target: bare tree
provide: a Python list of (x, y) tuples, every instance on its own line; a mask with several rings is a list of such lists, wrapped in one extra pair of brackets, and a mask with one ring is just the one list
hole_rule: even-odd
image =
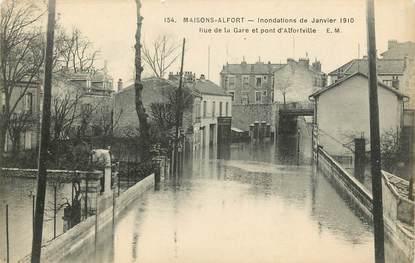
[(142, 70), (143, 72), (141, 53), (141, 30), (143, 17), (141, 15), (141, 0), (135, 0), (136, 2), (137, 25), (135, 37), (136, 42), (135, 45), (135, 79), (134, 83), (135, 95), (135, 106), (139, 121), (140, 138), (142, 145), (141, 158), (145, 160), (151, 157), (148, 155), (150, 146), (148, 140), (150, 136), (149, 132), (148, 115), (146, 112), (143, 102), (143, 98), (142, 93), (144, 87), (141, 78)]
[(73, 85), (70, 85), (64, 81), (55, 81), (55, 87), (52, 99), (51, 119), (52, 129), (52, 135), (53, 133), (52, 141), (55, 142), (65, 138), (69, 137), (71, 129), (75, 121), (79, 118), (80, 114), (80, 100), (82, 95), (82, 91), (77, 87)]
[[(171, 147), (168, 145), (168, 140), (174, 140), (174, 131), (172, 130), (176, 125), (177, 110), (179, 106), (178, 96), (176, 94), (177, 89), (173, 89), (164, 93), (164, 101), (155, 102), (151, 103), (150, 108), (152, 128), (152, 132), (151, 133), (153, 142), (159, 144), (164, 148)], [(191, 90), (185, 88), (182, 92), (183, 92), (183, 99), (181, 107), (182, 111), (187, 111), (192, 109), (193, 102), (193, 98)]]
[(180, 55), (180, 46), (173, 38), (169, 36), (164, 35), (158, 37), (150, 46), (144, 43), (142, 51), (143, 59), (148, 66), (152, 72), (156, 77), (164, 78), (167, 71), (176, 61)]
[(39, 81), (39, 75), (43, 64), (44, 52), (43, 36), (40, 30), (36, 26), (43, 14), (39, 10), (35, 4), (21, 3), (24, 1), (10, 0), (5, 0), (1, 5), (0, 28), (0, 71), (1, 91), (4, 103), (0, 118), (0, 167), (2, 164), (6, 133), (9, 127), (12, 117), (15, 112), (17, 106), (25, 95), (27, 90)]
[(288, 76), (285, 78), (281, 78), (275, 79), (275, 89), (279, 91), (281, 94), (283, 98), (283, 104), (285, 107), (286, 103), (286, 99), (287, 93), (289, 93), (291, 89), (291, 84), (292, 84)]
[(92, 42), (90, 42), (88, 38), (83, 36), (81, 32), (78, 28), (73, 28), (69, 34), (63, 29), (59, 27), (55, 41), (55, 55), (54, 64), (56, 71), (60, 71), (69, 70), (76, 73), (79, 72), (95, 72), (96, 61), (100, 52), (94, 49)]
[(12, 157), (15, 158), (20, 151), (21, 139), (22, 134), (30, 128), (35, 120), (33, 117), (32, 113), (28, 111), (21, 111), (23, 112), (19, 112), (13, 113), (10, 119), (10, 124), (8, 128), (8, 131), (9, 137), (12, 143)]

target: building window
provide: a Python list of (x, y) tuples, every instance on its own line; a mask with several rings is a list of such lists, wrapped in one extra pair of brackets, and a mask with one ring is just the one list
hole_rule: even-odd
[(267, 97), (267, 91), (263, 91), (263, 97)]
[(228, 78), (228, 89), (233, 89), (235, 86), (235, 76), (231, 75), (229, 75)]
[(265, 74), (263, 77), (263, 82), (266, 82), (267, 80), (267, 76)]
[(29, 131), (27, 131), (23, 134), (25, 134), (24, 141), (24, 147), (26, 150), (30, 150), (32, 147), (32, 133)]
[(383, 80), (383, 82), (385, 85), (392, 86), (392, 80)]
[(5, 93), (3, 91), (1, 94), (1, 107), (2, 111), (5, 111), (6, 103)]
[(256, 76), (256, 82), (255, 80), (256, 86), (257, 87), (262, 87), (262, 77), (260, 76)]
[(219, 104), (219, 116), (222, 116), (222, 110), (223, 104), (221, 101)]
[(225, 111), (226, 115), (225, 116), (227, 117), (229, 113), (228, 110), (229, 112), (229, 104), (230, 103), (226, 102)]
[(249, 99), (248, 94), (242, 94), (241, 97), (241, 103), (245, 105), (249, 103)]
[(274, 102), (274, 93), (272, 90), (270, 93), (271, 101)]
[(227, 92), (232, 96), (231, 98), (233, 102), (235, 98), (235, 93), (236, 92), (232, 91)]
[(242, 78), (243, 84), (243, 88), (245, 89), (249, 88), (249, 75), (243, 75)]
[(207, 103), (206, 101), (203, 101), (203, 117), (206, 117)]
[(23, 104), (24, 102), (24, 111), (30, 114), (32, 113), (33, 96), (32, 93), (27, 93), (26, 95), (25, 93)]
[(256, 91), (255, 94), (255, 102), (259, 103), (262, 102), (262, 92), (260, 91)]
[(213, 101), (212, 104), (212, 116), (215, 117), (215, 107), (216, 109), (215, 101)]

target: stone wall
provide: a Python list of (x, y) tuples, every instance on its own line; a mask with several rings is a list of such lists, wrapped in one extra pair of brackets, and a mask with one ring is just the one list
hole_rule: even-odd
[(275, 125), (277, 109), (277, 104), (250, 104), (248, 105), (233, 105), (232, 112), (232, 126), (245, 131), (249, 131), (249, 125), (254, 123), (256, 121), (260, 122), (265, 121), (271, 124), (271, 131), (275, 131)]
[[(385, 238), (391, 242), (399, 253), (405, 257), (410, 263), (414, 258), (414, 234), (413, 230), (414, 204), (413, 202), (403, 200), (394, 189), (383, 172), (382, 188), (383, 196), (382, 196), (384, 220)], [(331, 156), (326, 153), (323, 149), (318, 148), (318, 167), (331, 182), (334, 187), (341, 190), (344, 197), (350, 200), (352, 204), (358, 207), (368, 219), (372, 219), (372, 194), (356, 179), (347, 173)], [(412, 232), (408, 228), (403, 226), (402, 219), (412, 227)], [(408, 207), (412, 204), (412, 208)]]
[(357, 205), (359, 209), (366, 217), (371, 218), (372, 216), (372, 194), (356, 179), (347, 173), (347, 171), (340, 166), (331, 156), (326, 153), (323, 149), (319, 148), (318, 153), (318, 167), (327, 178), (332, 182), (334, 187), (340, 189), (346, 198), (351, 199), (353, 204)]

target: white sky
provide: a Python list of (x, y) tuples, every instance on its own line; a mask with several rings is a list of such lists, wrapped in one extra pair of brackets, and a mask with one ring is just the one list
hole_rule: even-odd
[[(285, 63), (287, 57), (304, 57), (307, 51), (310, 60), (318, 59), (322, 62), (323, 71), (328, 72), (358, 56), (358, 43), (360, 43), (360, 56), (366, 54), (366, 33), (365, 0), (259, 0), (255, 1), (241, 0), (142, 0), (142, 14), (144, 18), (142, 31), (145, 41), (150, 42), (160, 34), (169, 34), (179, 41), (186, 36), (187, 50), (185, 57), (185, 70), (207, 75), (208, 45), (211, 49), (210, 80), (219, 83), (219, 73), (224, 63), (240, 63), (244, 55), (248, 63), (256, 62), (260, 56), (263, 62)], [(135, 0), (57, 0), (57, 10), (60, 14), (60, 22), (66, 27), (76, 26), (93, 42), (95, 47), (101, 50), (101, 58), (107, 60), (110, 73), (115, 80), (121, 78), (126, 82), (133, 79), (134, 37), (136, 27)], [(245, 35), (231, 34), (221, 34), (211, 35), (198, 33), (199, 24), (183, 24), (180, 19), (184, 16), (195, 17), (202, 16), (229, 17), (245, 17), (255, 19), (259, 17), (332, 17), (352, 17), (356, 20), (355, 24), (343, 26), (343, 34), (333, 34), (319, 33), (315, 35), (295, 35), (295, 54), (293, 46), (293, 36), (289, 34), (281, 35), (277, 34), (261, 35), (249, 34)], [(387, 50), (387, 39), (395, 39), (402, 41), (415, 41), (415, 0), (375, 0), (377, 47), (380, 52)], [(179, 21), (174, 24), (163, 23), (163, 17), (174, 17)], [(246, 23), (240, 26), (249, 28), (258, 26)], [(172, 66), (171, 71), (179, 71), (179, 64)], [(326, 24), (318, 27), (325, 32)], [(227, 26), (233, 28), (233, 24), (223, 25), (219, 27)]]

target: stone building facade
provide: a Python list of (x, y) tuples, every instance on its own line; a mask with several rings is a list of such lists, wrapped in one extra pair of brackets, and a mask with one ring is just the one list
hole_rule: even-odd
[(270, 124), (272, 132), (275, 132), (276, 120), (276, 111), (278, 107), (274, 104), (284, 102), (280, 92), (283, 88), (287, 90), (287, 94), (295, 101), (302, 101), (307, 100), (309, 95), (316, 90), (316, 87), (322, 87), (325, 83), (325, 74), (321, 72), (321, 65), (319, 61), (315, 61), (310, 66), (308, 58), (297, 61), (291, 59), (287, 59), (287, 63), (270, 63), (258, 62), (250, 64), (243, 60), (240, 64), (226, 64), (220, 73), (221, 81), (221, 85), (232, 98), (232, 103), (234, 108), (233, 115), (233, 127), (246, 131), (249, 131), (249, 125), (256, 121), (260, 122), (264, 121)]
[(274, 72), (274, 101), (280, 104), (304, 102), (308, 101), (308, 96), (314, 92), (322, 88), (326, 85), (326, 75), (321, 72), (321, 64), (317, 60), (310, 65), (309, 59), (303, 58), (296, 61), (292, 59), (287, 59), (287, 63)]
[(232, 96), (232, 103), (235, 105), (260, 104), (268, 104), (273, 102), (273, 89), (274, 77), (273, 75), (275, 71), (283, 66), (283, 64), (275, 64), (270, 62), (266, 63), (262, 62), (257, 62), (253, 64), (249, 64), (245, 61), (243, 61), (239, 64), (228, 64), (224, 65), (222, 71), (220, 72), (221, 82), (221, 87), (225, 89), (227, 93)]

